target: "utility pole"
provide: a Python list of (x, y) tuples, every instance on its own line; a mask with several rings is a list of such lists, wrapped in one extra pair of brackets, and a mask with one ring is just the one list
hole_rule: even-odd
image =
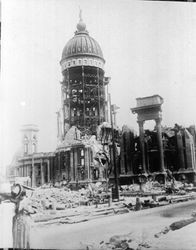
[(114, 129), (113, 124), (112, 109), (111, 100), (111, 96), (109, 93), (109, 99), (110, 115), (111, 124), (112, 134), (112, 144), (113, 158), (114, 170), (115, 186), (115, 196), (118, 201), (119, 201), (119, 189), (118, 187), (119, 183), (118, 176), (118, 171), (116, 161), (116, 148), (114, 138)]

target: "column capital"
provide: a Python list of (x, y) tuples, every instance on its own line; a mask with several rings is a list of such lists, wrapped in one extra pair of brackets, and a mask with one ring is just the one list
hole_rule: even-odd
[(139, 126), (139, 127), (143, 127), (143, 126), (145, 122), (144, 120), (139, 121), (139, 119), (137, 122)]
[(162, 120), (162, 118), (160, 117), (153, 120), (157, 123), (155, 124), (160, 124)]

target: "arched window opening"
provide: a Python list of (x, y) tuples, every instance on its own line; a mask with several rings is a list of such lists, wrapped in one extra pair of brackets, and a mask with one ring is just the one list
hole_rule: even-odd
[(36, 153), (36, 145), (37, 144), (33, 143), (32, 148), (32, 153)]

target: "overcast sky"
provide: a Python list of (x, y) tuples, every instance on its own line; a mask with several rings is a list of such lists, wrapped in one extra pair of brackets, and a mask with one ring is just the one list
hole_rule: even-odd
[[(19, 148), (21, 144), (21, 138), (20, 129), (23, 124), (35, 123), (40, 128), (38, 151), (55, 151), (57, 130), (56, 113), (60, 106), (60, 83), (62, 79), (60, 65), (61, 53), (68, 40), (73, 37), (79, 17), (79, 6), (83, 12), (83, 19), (87, 26), (90, 35), (98, 41), (102, 49), (106, 61), (105, 68), (105, 75), (111, 77), (110, 91), (112, 95), (112, 103), (116, 103), (120, 108), (117, 118), (117, 122), (120, 128), (125, 123), (137, 130), (136, 116), (131, 113), (130, 108), (136, 106), (135, 98), (156, 94), (160, 95), (164, 98), (163, 111), (163, 125), (172, 126), (177, 123), (187, 126), (196, 123), (196, 3), (135, 1), (131, 0), (79, 0), (5, 0), (2, 5), (2, 56), (1, 73), (2, 81), (0, 94), (1, 106), (1, 148), (1, 167), (9, 164), (14, 154)], [(144, 127), (148, 128), (149, 124)]]

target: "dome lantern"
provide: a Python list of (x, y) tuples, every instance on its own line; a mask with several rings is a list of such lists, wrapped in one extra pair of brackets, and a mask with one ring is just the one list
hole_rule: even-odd
[(88, 33), (86, 29), (86, 25), (83, 21), (82, 16), (82, 11), (80, 8), (79, 19), (79, 23), (77, 25), (77, 30), (75, 34), (77, 34), (83, 32)]

